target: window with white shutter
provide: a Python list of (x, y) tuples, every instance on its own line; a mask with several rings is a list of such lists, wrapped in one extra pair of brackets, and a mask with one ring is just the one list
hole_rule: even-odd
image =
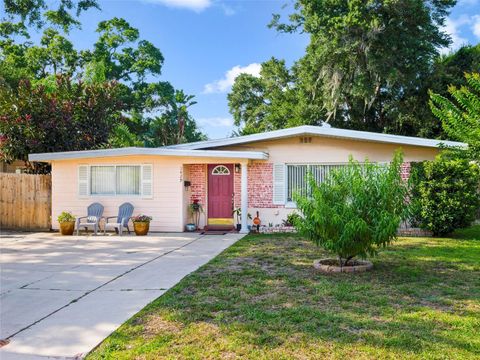
[(273, 204), (278, 205), (285, 205), (285, 164), (274, 164), (273, 169)]
[(152, 197), (152, 170), (151, 165), (80, 165), (78, 169), (78, 190), (79, 196), (118, 196), (135, 195), (139, 196), (145, 194), (146, 197)]

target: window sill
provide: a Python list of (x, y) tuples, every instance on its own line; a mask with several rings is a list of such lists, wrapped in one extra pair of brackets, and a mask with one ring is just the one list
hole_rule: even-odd
[(292, 202), (289, 202), (285, 203), (285, 208), (288, 209), (295, 209), (297, 208), (296, 203)]

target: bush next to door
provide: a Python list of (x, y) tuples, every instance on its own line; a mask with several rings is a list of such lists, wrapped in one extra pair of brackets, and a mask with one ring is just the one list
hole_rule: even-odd
[(401, 179), (400, 171), (403, 160), (402, 154), (397, 151), (390, 165), (386, 166), (366, 162), (362, 164), (350, 158), (349, 165), (333, 171), (324, 182), (317, 184), (311, 175), (309, 182), (311, 190), (308, 196), (296, 196), (297, 205), (304, 218), (300, 221), (296, 221), (295, 225), (299, 232), (311, 240), (317, 245), (337, 255), (339, 259), (340, 266), (348, 265), (349, 261), (355, 257), (365, 257), (375, 255), (378, 249), (387, 245), (395, 238), (398, 227), (405, 214), (405, 198), (408, 191), (408, 184)]
[(480, 176), (480, 167), (477, 163), (464, 158), (454, 158), (449, 154), (445, 154), (437, 157), (434, 161), (424, 162), (424, 179), (419, 182), (418, 187), (419, 199), (413, 201), (419, 204), (421, 223), (422, 227), (431, 231), (436, 235), (445, 235), (450, 233), (457, 229), (469, 226), (475, 218), (480, 202), (479, 192)]

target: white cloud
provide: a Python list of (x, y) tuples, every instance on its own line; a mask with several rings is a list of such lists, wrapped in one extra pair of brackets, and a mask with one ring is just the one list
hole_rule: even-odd
[(474, 15), (472, 18), (472, 31), (477, 38), (480, 38), (480, 15)]
[(223, 11), (226, 16), (230, 16), (235, 15), (236, 12), (235, 9), (230, 6), (227, 5), (223, 3), (221, 5)]
[(184, 8), (199, 12), (207, 8), (212, 5), (212, 0), (146, 0), (147, 2), (154, 3), (162, 4), (171, 7), (180, 8)]
[(233, 119), (228, 117), (210, 117), (208, 118), (199, 118), (195, 121), (201, 126), (218, 127), (232, 127), (233, 125)]
[(460, 27), (471, 23), (473, 19), (465, 15), (463, 15), (455, 19), (447, 18), (444, 26), (443, 31), (450, 35), (452, 42), (449, 48), (442, 48), (440, 53), (447, 53), (453, 50), (455, 50), (464, 45), (468, 43), (467, 39), (461, 36)]
[(257, 63), (253, 63), (244, 67), (238, 66), (240, 65), (235, 66), (226, 72), (224, 77), (211, 83), (205, 84), (203, 93), (219, 93), (226, 92), (230, 89), (234, 82), (236, 77), (242, 73), (249, 74), (258, 77), (261, 69), (261, 65)]

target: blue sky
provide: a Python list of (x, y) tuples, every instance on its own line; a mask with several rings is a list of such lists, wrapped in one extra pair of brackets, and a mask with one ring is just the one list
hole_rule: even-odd
[[(133, 26), (140, 30), (141, 37), (150, 41), (162, 50), (165, 60), (161, 80), (168, 80), (177, 88), (184, 89), (187, 93), (196, 95), (198, 103), (191, 110), (203, 131), (211, 138), (228, 136), (233, 131), (233, 122), (228, 110), (227, 94), (236, 75), (243, 71), (258, 73), (260, 63), (273, 56), (284, 59), (290, 65), (302, 55), (308, 41), (307, 36), (279, 34), (267, 26), (273, 13), (282, 12), (282, 4), (291, 4), (284, 12), (290, 12), (292, 3), (287, 0), (245, 0), (241, 1), (209, 0), (100, 0), (102, 11), (91, 10), (81, 17), (82, 29), (72, 33), (71, 38), (77, 48), (90, 48), (96, 38), (95, 30), (99, 21), (122, 16)], [(459, 0), (449, 17), (445, 29), (452, 37), (454, 49), (465, 43), (476, 44), (480, 41), (480, 0)]]

